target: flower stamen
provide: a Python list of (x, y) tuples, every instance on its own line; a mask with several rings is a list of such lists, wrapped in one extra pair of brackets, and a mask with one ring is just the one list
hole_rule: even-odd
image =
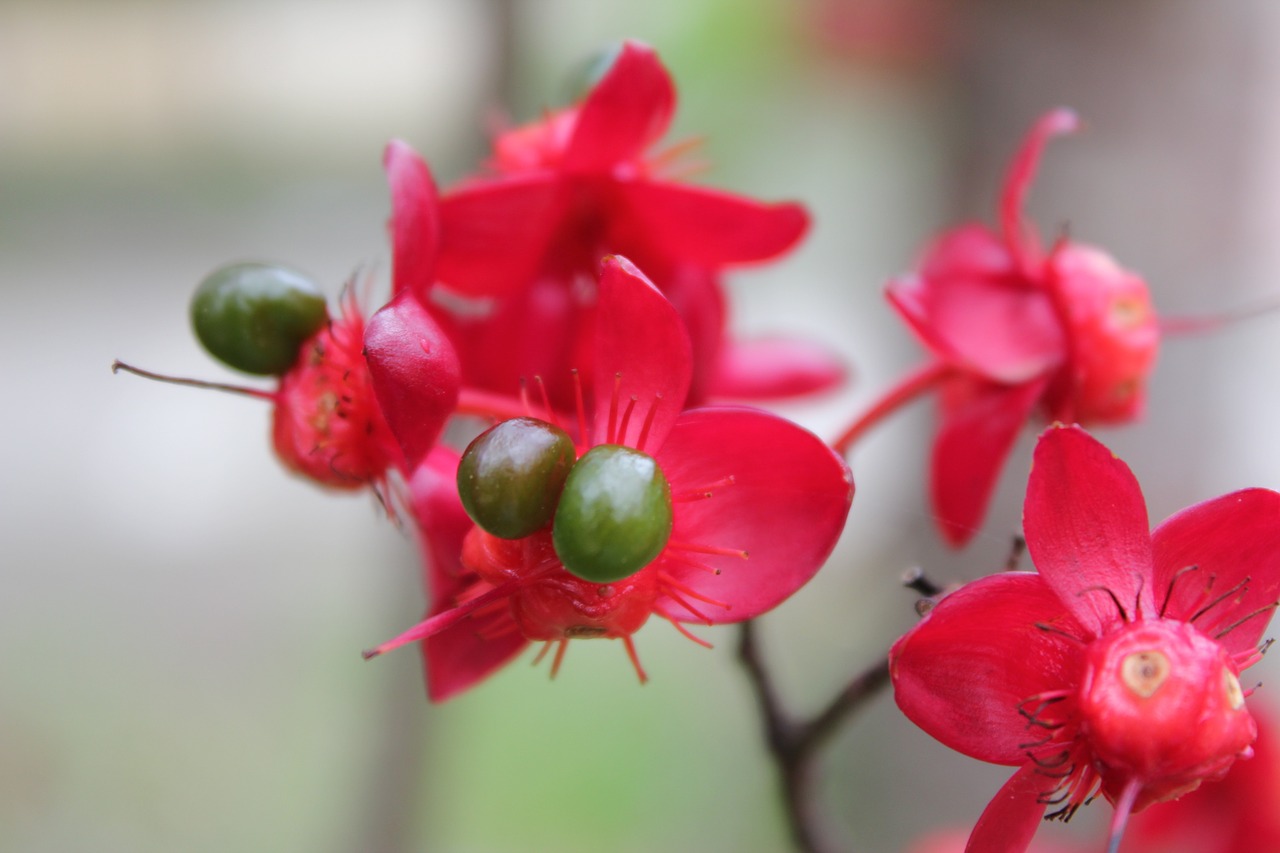
[(648, 677), (640, 662), (632, 637), (629, 633), (621, 637), (627, 654), (636, 672), (641, 684), (647, 683)]

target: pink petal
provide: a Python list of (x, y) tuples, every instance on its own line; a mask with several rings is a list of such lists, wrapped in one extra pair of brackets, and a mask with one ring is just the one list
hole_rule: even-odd
[[(1245, 583), (1237, 592), (1205, 612), (1194, 624), (1210, 638), (1280, 599), (1280, 494), (1264, 489), (1250, 489), (1226, 495), (1186, 508), (1157, 526), (1152, 535), (1155, 566), (1154, 595), (1158, 607), (1166, 602), (1165, 616), (1188, 620), (1212, 601)], [(1273, 612), (1268, 609), (1220, 637), (1227, 649), (1236, 654), (1253, 648), (1262, 638)], [(1189, 566), (1199, 566), (1196, 571), (1179, 572)]]
[(1146, 617), (1154, 614), (1151, 541), (1145, 503), (1140, 487), (1129, 468), (1082, 428), (1056, 425), (1042, 434), (1037, 445), (1024, 508), (1024, 531), (1029, 552), (1041, 576), (1057, 592), (1064, 605), (1095, 637), (1122, 619), (1121, 607), (1131, 620), (1139, 608)]
[(1002, 468), (1022, 428), (1027, 421), (1047, 383), (1044, 378), (1017, 385), (1001, 385), (961, 376), (947, 383), (941, 398), (941, 420), (932, 450), (930, 490), (933, 508), (943, 536), (952, 547), (964, 546), (980, 528)]
[(1040, 117), (1030, 130), (1020, 149), (1011, 162), (1001, 197), (1000, 208), (1001, 227), (1006, 241), (1017, 258), (1020, 268), (1029, 274), (1039, 261), (1038, 238), (1033, 227), (1023, 217), (1024, 201), (1045, 146), (1053, 136), (1076, 131), (1079, 125), (1077, 116), (1068, 109), (1058, 108)]
[(627, 41), (607, 72), (591, 91), (578, 109), (577, 122), (563, 160), (564, 169), (571, 172), (592, 172), (609, 171), (619, 164), (639, 157), (645, 148), (665, 133), (675, 108), (676, 94), (672, 80), (653, 49), (639, 42)]
[(424, 673), (429, 699), (434, 702), (443, 702), (475, 685), (509, 662), (527, 647), (529, 641), (519, 631), (509, 610), (504, 610), (478, 623), (473, 617), (423, 640)]
[(1044, 692), (1069, 688), (1077, 683), (1081, 663), (1078, 643), (1061, 634), (1083, 637), (1083, 630), (1042, 578), (1032, 573), (1002, 573), (975, 580), (942, 599), (917, 626), (897, 641), (889, 653), (896, 703), (909, 719), (944, 745), (980, 760), (1013, 766), (1026, 761), (1026, 744), (1042, 737), (1018, 711), (1023, 703)]
[(407, 291), (403, 291), (370, 318), (364, 334), (365, 355), (376, 398), (389, 427), (403, 451), (410, 470), (414, 470), (434, 445), (445, 422), (455, 409), (460, 383), (460, 366), (454, 347), (424, 307)]
[(726, 319), (725, 294), (718, 273), (706, 267), (684, 263), (669, 264), (647, 259), (646, 272), (672, 304), (682, 319), (689, 334), (693, 361), (693, 372), (686, 405), (690, 407), (700, 405), (707, 400), (715, 380), (714, 373), (723, 349), (727, 342), (725, 329)]
[[(451, 609), (455, 599), (476, 577), (460, 564), (463, 538), (473, 525), (462, 506), (456, 491), (457, 452), (437, 447), (418, 468), (410, 481), (411, 506), (419, 529), (426, 585), (432, 605), (426, 616), (433, 616)], [(460, 623), (428, 638), (422, 644), (428, 694), (431, 701), (441, 702), (477, 683), (520, 652), (528, 642), (516, 631), (489, 640), (477, 633), (477, 623), (469, 618)], [(492, 617), (483, 624), (488, 629), (495, 628)]]
[[(815, 436), (783, 418), (757, 410), (729, 406), (690, 410), (680, 417), (656, 456), (671, 485), (674, 504), (674, 525), (670, 543), (662, 558), (662, 569), (684, 588), (728, 606), (721, 607), (681, 594), (712, 622), (735, 622), (753, 617), (776, 606), (813, 576), (833, 549), (844, 526), (853, 493), (852, 478), (844, 461)], [(661, 598), (655, 608), (661, 614), (682, 621), (704, 621), (674, 600)], [(738, 553), (705, 554), (682, 546), (701, 546)], [(698, 565), (720, 571), (716, 575)]]
[(504, 297), (522, 288), (541, 263), (554, 233), (562, 224), (565, 204), (560, 179), (549, 171), (524, 174), (470, 182), (445, 194), (440, 201), (441, 246), (436, 277), (450, 289), (464, 296), (475, 297), (489, 296)]
[[(597, 314), (593, 443), (617, 443), (639, 448), (639, 435), (646, 434), (644, 446), (651, 453), (659, 447), (685, 404), (692, 373), (691, 345), (686, 330), (674, 307), (632, 263), (621, 256), (609, 256), (602, 260)], [(630, 419), (624, 414), (633, 396), (636, 401)], [(625, 430), (620, 429), (624, 418), (627, 422)]]
[(813, 342), (803, 340), (770, 338), (751, 341), (731, 341), (723, 350), (710, 392), (715, 396), (742, 399), (773, 399), (803, 395), (836, 388), (846, 380), (847, 372), (845, 363), (830, 350)]
[(727, 264), (761, 261), (774, 257), (792, 248), (807, 231), (809, 219), (805, 208), (795, 203), (768, 204), (732, 194), (681, 184), (637, 179), (618, 183), (614, 188), (637, 239), (666, 255), (685, 262), (715, 267)]
[[(494, 305), (492, 311), (474, 315), (437, 314), (441, 326), (458, 349), (466, 385), (508, 395), (518, 395), (521, 379), (533, 383), (533, 376), (541, 377), (549, 390), (553, 405), (560, 411), (572, 412), (574, 399), (571, 369), (579, 367), (589, 388), (590, 363), (583, 353), (594, 340), (592, 333), (594, 307), (575, 298), (569, 281), (559, 275), (543, 274), (528, 280), (525, 288)], [(530, 387), (536, 417), (544, 417), (536, 387)]]
[(966, 853), (1024, 853), (1030, 845), (1045, 810), (1045, 805), (1039, 800), (1047, 790), (1052, 790), (1057, 780), (1045, 777), (1034, 764), (1021, 767), (1000, 790), (988, 805), (976, 824), (965, 849)]
[(440, 240), (439, 204), (433, 179), (425, 162), (407, 143), (393, 139), (385, 148), (384, 163), (392, 194), (392, 215), (389, 223), (393, 252), (393, 294), (409, 289), (418, 300), (425, 300), (433, 281)]
[(1064, 331), (1045, 289), (1020, 277), (1006, 248), (983, 226), (970, 225), (944, 233), (929, 250), (919, 273), (890, 281), (885, 295), (927, 347), (944, 359), (996, 381), (1010, 384), (1025, 381), (1054, 367), (1066, 357)]

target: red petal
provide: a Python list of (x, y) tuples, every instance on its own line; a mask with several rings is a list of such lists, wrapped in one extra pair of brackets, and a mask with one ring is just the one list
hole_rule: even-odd
[(468, 297), (494, 296), (503, 297), (522, 288), (541, 262), (554, 232), (562, 224), (564, 205), (559, 177), (546, 171), (468, 183), (446, 194), (440, 201), (441, 250), (436, 277), (451, 290)]
[(393, 253), (393, 294), (409, 289), (418, 300), (425, 300), (433, 280), (440, 241), (440, 222), (438, 198), (431, 174), (425, 162), (407, 143), (393, 139), (386, 147), (384, 161), (392, 197), (392, 215), (389, 223)]
[(1122, 606), (1130, 619), (1136, 618), (1137, 601), (1144, 616), (1154, 616), (1151, 539), (1145, 503), (1140, 487), (1129, 468), (1097, 440), (1078, 427), (1054, 426), (1042, 434), (1037, 445), (1024, 508), (1024, 532), (1030, 554), (1040, 574), (1058, 594), (1064, 604), (1095, 637), (1120, 620)]
[(1058, 108), (1040, 117), (1028, 133), (1020, 149), (1011, 162), (1001, 197), (1000, 208), (1001, 226), (1007, 243), (1015, 254), (1022, 269), (1029, 272), (1038, 262), (1038, 238), (1033, 228), (1023, 217), (1024, 201), (1045, 146), (1051, 137), (1075, 131), (1080, 123), (1075, 114), (1068, 109)]
[(909, 719), (941, 743), (977, 759), (1014, 766), (1026, 761), (1026, 744), (1042, 737), (1018, 711), (1021, 704), (1047, 691), (1068, 689), (1078, 682), (1080, 663), (1079, 644), (1056, 631), (1083, 638), (1083, 630), (1040, 576), (1030, 573), (1001, 573), (974, 581), (942, 599), (923, 621), (897, 641), (889, 653), (896, 703)]
[(762, 340), (730, 342), (723, 350), (710, 392), (715, 396), (742, 399), (772, 399), (795, 396), (833, 389), (846, 381), (847, 371), (844, 362), (829, 349), (809, 341), (784, 339), (760, 339)]
[(793, 247), (806, 232), (809, 221), (805, 207), (795, 203), (768, 204), (732, 194), (677, 183), (635, 180), (617, 183), (615, 191), (631, 227), (647, 245), (679, 261), (716, 267), (727, 264), (760, 261), (774, 257)]
[[(1251, 489), (1225, 495), (1182, 510), (1159, 525), (1152, 533), (1155, 567), (1154, 596), (1158, 606), (1166, 600), (1165, 616), (1187, 620), (1215, 599), (1247, 581), (1247, 585), (1200, 616), (1194, 624), (1210, 638), (1280, 599), (1280, 494), (1264, 489)], [(1220, 640), (1228, 650), (1236, 654), (1258, 645), (1273, 613), (1269, 609), (1226, 633)], [(1178, 573), (1187, 566), (1198, 566), (1198, 570)]]
[(941, 399), (941, 421), (932, 451), (931, 474), (931, 495), (933, 507), (944, 538), (953, 548), (965, 545), (980, 528), (1003, 465), (1046, 385), (1047, 378), (1017, 385), (1001, 385), (961, 376), (947, 383)]
[(365, 356), (377, 400), (390, 429), (403, 450), (410, 470), (414, 470), (433, 446), (445, 422), (455, 409), (460, 383), (460, 365), (453, 346), (420, 302), (408, 295), (406, 290), (370, 318), (364, 333)]
[[(637, 447), (640, 434), (646, 432), (645, 448), (651, 453), (661, 444), (685, 404), (692, 373), (691, 344), (684, 326), (673, 306), (633, 264), (621, 256), (609, 256), (602, 260), (596, 332), (597, 336), (594, 385), (594, 445), (607, 442)], [(612, 435), (632, 397), (637, 400), (624, 435)]]
[(965, 849), (966, 853), (1023, 853), (1028, 849), (1046, 808), (1041, 798), (1057, 780), (1048, 778), (1034, 765), (1027, 765), (1020, 768), (1000, 790), (988, 805), (976, 824)]
[[(735, 622), (753, 617), (779, 604), (812, 577), (830, 554), (843, 528), (853, 494), (852, 478), (845, 463), (817, 437), (781, 417), (753, 409), (720, 407), (691, 410), (681, 416), (656, 457), (671, 485), (674, 503), (673, 543), (748, 552), (748, 556), (704, 554), (668, 545), (661, 568), (687, 589), (730, 606), (728, 610), (683, 596), (713, 622)], [(659, 613), (681, 621), (701, 621), (675, 600), (661, 598), (655, 608)], [(716, 575), (687, 563), (686, 559), (721, 572)]]
[(1046, 290), (1020, 277), (1005, 246), (985, 227), (974, 225), (957, 228), (942, 235), (929, 250), (918, 274), (890, 281), (885, 295), (927, 347), (944, 359), (998, 382), (1020, 383), (1060, 363), (1065, 355), (1065, 335)]
[(468, 619), (423, 641), (423, 658), (425, 679), (429, 699), (434, 702), (443, 702), (473, 686), (506, 664), (527, 647), (529, 641), (519, 632), (508, 609), (485, 619), (481, 624), (485, 634), (478, 633), (476, 620)]
[[(463, 509), (456, 490), (457, 452), (443, 448), (435, 448), (410, 480), (411, 505), (420, 530), (426, 585), (432, 605), (428, 618), (451, 609), (458, 594), (475, 581), (475, 575), (462, 567), (460, 560), (463, 538), (473, 525)], [(423, 644), (425, 675), (429, 698), (437, 702), (444, 701), (480, 681), (520, 652), (528, 642), (517, 631), (490, 639), (479, 636), (473, 619), (465, 619), (460, 623), (426, 639)], [(492, 629), (492, 617), (484, 625)]]
[(637, 158), (645, 148), (665, 133), (675, 108), (676, 94), (672, 80), (653, 49), (639, 42), (627, 41), (607, 72), (586, 97), (578, 109), (576, 126), (562, 162), (566, 170), (575, 172), (608, 171), (620, 163)]

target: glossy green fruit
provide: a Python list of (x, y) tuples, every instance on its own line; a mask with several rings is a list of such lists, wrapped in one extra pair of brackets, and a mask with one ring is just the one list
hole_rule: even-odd
[(571, 471), (564, 487), (553, 525), (553, 541), (557, 555), (568, 571), (587, 581), (605, 583), (619, 580), (635, 573), (651, 562), (665, 547), (672, 531), (672, 506), (670, 488), (665, 475), (652, 457), (631, 448), (617, 445), (599, 445), (584, 454)]
[(499, 423), (476, 438), (463, 453), (457, 472), (458, 491), (465, 509), (474, 522), (488, 533), (503, 539), (519, 539), (538, 531), (551, 523), (563, 487), (576, 458), (573, 441), (565, 431), (549, 423), (523, 416)]
[(325, 324), (327, 317), (325, 301), (316, 286), (301, 273), (282, 266), (260, 263), (246, 262), (226, 265), (215, 270), (200, 283), (191, 302), (191, 319), (197, 338), (212, 355), (229, 366), (247, 373), (262, 375), (283, 375), (296, 362), (302, 344)]

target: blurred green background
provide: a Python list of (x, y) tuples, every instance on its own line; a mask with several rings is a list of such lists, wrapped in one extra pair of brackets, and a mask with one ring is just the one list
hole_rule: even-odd
[[(828, 438), (921, 354), (879, 295), (884, 278), (907, 267), (927, 236), (958, 218), (991, 219), (1000, 172), (1027, 124), (1049, 106), (1076, 106), (1087, 130), (1050, 148), (1030, 208), (1048, 234), (1065, 227), (1148, 276), (1158, 309), (1177, 316), (1244, 305), (1280, 289), (1280, 60), (1273, 48), (1280, 6), (1239, 0), (1119, 0), (1108, 5), (1047, 0), (525, 0), (184, 0), (0, 0), (0, 354), (4, 370), (0, 507), (0, 851), (776, 851), (787, 846), (773, 782), (728, 628), (703, 632), (718, 646), (708, 653), (657, 624), (636, 637), (651, 683), (639, 688), (619, 643), (575, 643), (555, 684), (524, 659), (445, 707), (427, 706), (413, 650), (362, 663), (358, 652), (414, 623), (423, 609), (412, 544), (368, 498), (334, 497), (284, 475), (269, 452), (266, 408), (253, 401), (151, 384), (108, 372), (113, 357), (172, 374), (228, 380), (190, 338), (185, 310), (193, 285), (213, 266), (237, 258), (277, 259), (308, 270), (334, 294), (356, 268), (387, 270), (382, 145), (402, 136), (429, 159), (445, 187), (477, 166), (495, 117), (527, 120), (567, 99), (572, 72), (607, 42), (634, 36), (659, 48), (682, 97), (672, 139), (700, 136), (709, 168), (698, 180), (758, 196), (804, 200), (816, 222), (801, 250), (773, 265), (730, 275), (737, 329), (808, 336), (840, 350), (856, 367), (851, 389), (781, 409)], [(981, 536), (959, 556), (937, 544), (922, 496), (931, 413), (922, 405), (870, 437), (851, 460), (859, 490), (841, 549), (814, 582), (762, 623), (763, 643), (792, 705), (814, 710), (915, 620), (898, 575), (913, 564), (944, 580), (975, 577), (1002, 565), (1017, 527), (1032, 434), (1018, 447)], [(1277, 317), (1264, 317), (1212, 335), (1169, 341), (1154, 379), (1146, 422), (1100, 435), (1136, 470), (1156, 520), (1192, 502), (1248, 485), (1280, 487)], [(896, 851), (927, 827), (971, 822), (1008, 773), (948, 753), (898, 717), (887, 694), (837, 737), (821, 764), (820, 810), (847, 850)], [(1072, 827), (1079, 837), (1096, 837), (1102, 807)], [(1276, 682), (1274, 659), (1246, 679)]]

